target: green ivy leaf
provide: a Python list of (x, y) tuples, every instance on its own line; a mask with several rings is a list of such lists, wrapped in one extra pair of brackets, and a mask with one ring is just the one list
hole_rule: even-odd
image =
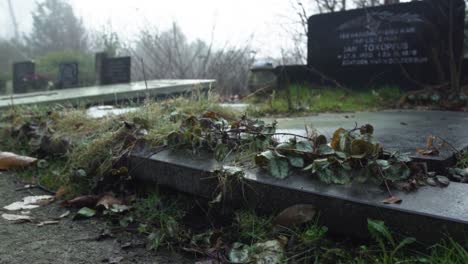
[(272, 176), (279, 179), (284, 179), (288, 177), (289, 175), (289, 164), (287, 159), (281, 158), (274, 158), (269, 161), (269, 170)]
[(335, 153), (338, 158), (343, 159), (347, 159), (348, 157), (349, 156), (345, 153), (340, 151), (336, 151)]
[(411, 175), (411, 171), (409, 167), (402, 163), (397, 163), (390, 166), (385, 170), (384, 169), (384, 174), (386, 179), (394, 182), (407, 180)]
[(307, 141), (299, 141), (301, 142), (297, 142), (295, 148), (296, 146), (296, 150), (303, 152), (311, 152), (313, 151), (313, 147), (311, 142)]
[(289, 156), (287, 157), (291, 165), (292, 166), (296, 168), (303, 168), (304, 166), (304, 159), (302, 157), (298, 156)]
[(389, 161), (387, 160), (376, 160), (376, 164), (382, 168), (384, 170), (385, 170), (391, 167), (391, 165)]
[(81, 208), (77, 213), (77, 217), (78, 216), (89, 218), (92, 217), (96, 214), (96, 210), (88, 208), (89, 207), (85, 207)]
[(275, 158), (275, 155), (273, 151), (269, 150), (265, 151), (255, 157), (255, 164), (261, 167), (266, 167), (269, 165), (270, 161), (271, 160)]
[(320, 169), (315, 172), (319, 178), (320, 181), (325, 183), (328, 184), (332, 184), (333, 182), (333, 172), (332, 170), (328, 168), (323, 168), (325, 169)]
[(319, 149), (319, 154), (322, 155), (331, 155), (335, 154), (335, 151), (329, 146), (325, 144), (323, 144), (319, 146), (318, 151)]
[(255, 161), (255, 162), (258, 166), (268, 168), (269, 171), (272, 176), (276, 178), (283, 179), (287, 178), (289, 175), (289, 162), (287, 158), (278, 157), (272, 150), (268, 150), (256, 156)]

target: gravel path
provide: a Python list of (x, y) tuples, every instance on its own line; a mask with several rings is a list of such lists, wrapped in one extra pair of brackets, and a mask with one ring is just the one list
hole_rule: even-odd
[[(151, 252), (146, 250), (142, 239), (129, 234), (116, 234), (109, 237), (102, 236), (108, 228), (105, 222), (98, 219), (73, 221), (71, 215), (61, 220), (58, 224), (38, 227), (37, 223), (14, 223), (7, 221), (0, 217), (0, 264), (28, 263), (41, 264), (58, 263), (62, 264), (73, 263), (181, 263), (194, 263), (179, 255), (167, 252)], [(17, 201), (21, 201), (23, 197), (34, 195), (44, 195), (42, 191), (36, 189), (21, 191), (14, 191), (21, 185), (14, 176), (0, 172), (0, 214), (8, 213), (19, 214), (19, 212), (6, 212), (2, 207)], [(59, 216), (68, 210), (61, 208), (56, 202), (30, 211), (31, 216), (38, 221), (46, 221)]]

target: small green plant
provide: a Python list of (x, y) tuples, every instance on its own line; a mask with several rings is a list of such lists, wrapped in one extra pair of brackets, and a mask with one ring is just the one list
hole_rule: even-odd
[(368, 219), (368, 229), (371, 235), (378, 244), (380, 250), (382, 255), (381, 260), (382, 264), (390, 264), (398, 262), (396, 258), (400, 250), (409, 245), (416, 242), (415, 238), (409, 237), (405, 238), (399, 242), (395, 240), (395, 239), (391, 233), (388, 229), (383, 221), (374, 220)]
[(307, 226), (301, 234), (300, 232), (300, 239), (302, 243), (309, 246), (314, 244), (324, 238), (327, 232), (328, 232), (328, 228), (324, 226), (321, 226), (317, 224), (312, 224), (308, 226)]
[(179, 223), (185, 215), (185, 211), (178, 201), (176, 200), (169, 199), (156, 192), (149, 195), (148, 197), (138, 200), (134, 206), (134, 215), (137, 220), (141, 222), (138, 229), (141, 233), (146, 233), (150, 242), (150, 248), (156, 250), (161, 246), (170, 246), (174, 243), (176, 243), (182, 239), (183, 233)]
[(468, 263), (468, 243), (465, 243), (465, 245), (461, 245), (452, 239), (450, 237), (449, 239), (437, 245), (432, 248), (432, 253), (428, 260), (428, 262), (433, 264), (440, 263), (463, 264)]
[(460, 153), (457, 158), (457, 162), (456, 167), (462, 169), (468, 168), (468, 151), (463, 151), (465, 152)]
[(236, 214), (236, 219), (239, 237), (243, 241), (246, 243), (253, 244), (268, 239), (272, 229), (272, 219), (270, 218), (258, 216), (255, 212), (251, 211), (241, 211)]

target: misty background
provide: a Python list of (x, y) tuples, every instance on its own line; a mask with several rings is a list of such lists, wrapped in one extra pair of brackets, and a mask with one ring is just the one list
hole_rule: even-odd
[(219, 0), (186, 1), (182, 0), (164, 1), (132, 0), (0, 0), (0, 80), (11, 80), (11, 64), (16, 61), (33, 60), (37, 63), (37, 73), (46, 81), (55, 79), (58, 63), (65, 61), (77, 61), (80, 65), (80, 74), (81, 86), (94, 83), (94, 52), (105, 51), (114, 56), (132, 56), (132, 80), (143, 80), (143, 69), (147, 72), (147, 78), (152, 79), (170, 78), (175, 79), (217, 79), (220, 92), (224, 94), (245, 93), (248, 70), (255, 63), (267, 61), (277, 64), (305, 64), (306, 54), (306, 18), (314, 13), (339, 11), (360, 6), (370, 6), (382, 4), (381, 0), (239, 0), (235, 1)]

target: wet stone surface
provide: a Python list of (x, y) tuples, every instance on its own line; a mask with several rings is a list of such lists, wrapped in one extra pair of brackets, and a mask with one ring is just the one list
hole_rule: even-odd
[[(375, 130), (375, 136), (383, 145), (385, 150), (392, 151), (399, 151), (403, 153), (409, 153), (414, 157), (428, 162), (429, 168), (448, 166), (453, 165), (453, 159), (454, 148), (461, 150), (468, 148), (468, 113), (460, 112), (436, 111), (399, 111), (395, 110), (394, 111), (326, 114), (321, 114), (314, 116), (295, 118), (283, 118), (277, 119), (279, 132), (288, 132), (305, 135), (304, 127), (307, 125), (315, 129), (320, 133), (330, 138), (335, 130), (341, 127), (347, 129), (351, 129), (357, 125), (371, 124)], [(427, 138), (432, 135), (440, 137), (451, 144), (440, 149), (440, 154), (436, 156), (425, 156), (417, 154), (416, 149), (425, 149)]]

